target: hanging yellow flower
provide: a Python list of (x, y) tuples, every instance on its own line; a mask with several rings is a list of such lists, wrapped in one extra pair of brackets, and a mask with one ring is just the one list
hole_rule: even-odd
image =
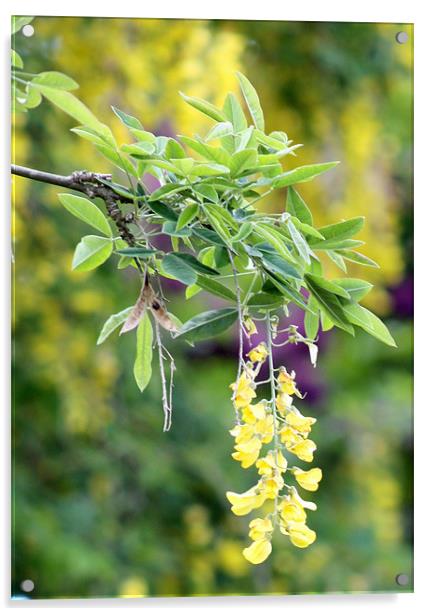
[(270, 541), (265, 539), (261, 539), (263, 540), (255, 541), (249, 546), (243, 550), (243, 555), (250, 563), (255, 564), (259, 564), (263, 562), (270, 554), (272, 550), (272, 545)]
[(252, 399), (256, 397), (253, 380), (246, 372), (242, 372), (237, 382), (231, 384), (230, 387), (234, 393), (233, 398), (234, 408), (239, 409), (249, 405)]
[(268, 351), (266, 346), (265, 343), (261, 342), (261, 343), (250, 351), (247, 355), (247, 356), (253, 363), (264, 362), (268, 355)]
[(322, 472), (320, 468), (313, 468), (308, 471), (304, 471), (294, 466), (293, 473), (295, 478), (301, 487), (309, 491), (316, 491), (319, 487), (318, 485), (322, 478)]
[(235, 448), (236, 451), (232, 454), (232, 458), (240, 462), (243, 468), (247, 468), (253, 465), (257, 459), (259, 455), (262, 445), (261, 441), (256, 437), (254, 437), (249, 440), (236, 445)]
[(294, 394), (299, 397), (302, 397), (301, 393), (298, 391), (297, 386), (295, 380), (295, 372), (293, 371), (289, 374), (283, 366), (279, 372), (278, 379), (277, 377), (278, 386), (281, 392), (289, 395), (290, 397)]
[(307, 462), (312, 462), (313, 458), (313, 454), (316, 449), (316, 445), (311, 439), (306, 439), (302, 441), (290, 447), (289, 446), (289, 451), (293, 453), (300, 459)]
[(227, 498), (232, 505), (231, 509), (235, 515), (240, 516), (250, 513), (252, 510), (262, 506), (266, 499), (264, 495), (260, 493), (256, 485), (243, 493), (239, 494), (230, 491), (226, 493)]
[[(306, 548), (316, 540), (316, 533), (308, 527), (306, 510), (316, 510), (316, 504), (302, 499), (295, 486), (286, 484), (285, 474), (290, 471), (301, 488), (313, 492), (317, 490), (322, 477), (322, 471), (318, 468), (304, 470), (296, 466), (288, 467), (287, 452), (306, 462), (311, 462), (316, 448), (315, 442), (308, 438), (316, 421), (314, 417), (304, 416), (293, 404), (293, 396), (303, 398), (297, 386), (294, 371), (289, 372), (284, 368), (278, 368), (276, 376), (273, 367), (271, 335), (275, 332), (270, 329), (267, 346), (263, 341), (246, 354), (249, 360), (237, 381), (230, 386), (233, 391), (233, 404), (236, 410), (242, 411), (230, 433), (235, 439), (233, 458), (241, 463), (242, 468), (248, 468), (255, 464), (260, 479), (256, 485), (243, 493), (226, 492), (234, 515), (242, 516), (262, 507), (267, 500), (274, 501), (273, 513), (253, 519), (249, 525), (249, 536), (253, 542), (241, 552), (250, 564), (259, 564), (265, 561), (272, 552), (271, 540), (274, 530), (277, 526), (281, 533), (288, 536), (293, 545), (300, 548)], [(265, 360), (269, 361), (271, 400), (259, 400), (255, 405), (251, 401), (257, 397), (255, 379)], [(262, 454), (263, 447), (271, 443), (270, 447)]]

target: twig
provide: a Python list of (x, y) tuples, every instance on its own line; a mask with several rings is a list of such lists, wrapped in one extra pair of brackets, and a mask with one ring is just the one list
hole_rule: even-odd
[[(133, 235), (129, 230), (128, 225), (134, 221), (134, 216), (130, 214), (123, 214), (119, 206), (119, 202), (124, 203), (131, 203), (133, 200), (117, 193), (114, 187), (108, 186), (102, 182), (111, 181), (112, 177), (111, 174), (102, 174), (93, 172), (81, 171), (76, 171), (67, 176), (60, 175), (16, 165), (11, 165), (11, 173), (15, 175), (33, 180), (74, 190), (84, 194), (90, 198), (100, 198), (105, 202), (107, 213), (114, 222), (122, 239), (130, 246), (135, 246), (135, 239)], [(139, 259), (134, 259), (141, 274), (143, 270)]]
[(156, 340), (158, 348), (160, 373), (161, 377), (162, 391), (162, 400), (164, 416), (164, 422), (163, 431), (169, 431), (171, 426), (172, 414), (172, 377), (174, 369), (172, 356), (171, 359), (171, 368), (170, 391), (169, 398), (167, 392), (167, 386), (164, 365), (163, 347), (160, 334), (160, 328), (158, 323), (156, 320), (155, 322)]

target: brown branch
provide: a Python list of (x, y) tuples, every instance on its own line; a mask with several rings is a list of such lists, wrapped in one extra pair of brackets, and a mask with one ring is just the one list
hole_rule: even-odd
[(111, 181), (112, 177), (110, 174), (102, 174), (84, 171), (75, 171), (71, 175), (65, 176), (59, 175), (17, 165), (12, 165), (11, 170), (12, 174), (34, 180), (74, 190), (82, 193), (91, 198), (100, 198), (104, 200), (108, 214), (115, 223), (121, 237), (126, 241), (129, 246), (135, 246), (135, 240), (133, 235), (128, 228), (128, 224), (134, 221), (134, 216), (129, 214), (123, 214), (119, 207), (119, 202), (124, 203), (129, 203), (133, 201), (117, 193), (114, 187), (108, 186), (103, 182)]

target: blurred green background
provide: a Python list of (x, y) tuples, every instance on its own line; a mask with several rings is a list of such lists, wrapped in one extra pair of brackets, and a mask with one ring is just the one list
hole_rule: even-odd
[[(16, 178), (14, 182), (15, 292), (13, 458), (13, 595), (22, 595), (20, 584), (25, 578), (35, 580), (34, 598), (116, 596), (339, 592), (412, 590), (412, 27), (408, 25), (384, 24), (195, 21), (41, 17), (34, 20), (35, 35), (28, 39), (18, 32), (15, 43), (28, 71), (60, 70), (80, 83), (79, 97), (122, 138), (128, 138), (110, 110), (112, 104), (140, 118), (145, 128), (165, 135), (188, 134), (209, 128), (206, 119), (181, 101), (178, 90), (221, 103), (227, 91), (237, 91), (235, 70), (244, 71), (260, 92), (269, 130), (281, 129), (306, 146), (299, 151), (298, 165), (341, 159), (337, 172), (305, 185), (301, 192), (321, 224), (361, 214), (367, 216), (365, 254), (380, 262), (382, 270), (362, 270), (376, 284), (368, 303), (388, 324), (399, 346), (393, 350), (360, 333), (355, 340), (338, 331), (320, 335), (321, 354), (315, 371), (308, 362), (307, 350), (284, 347), (276, 360), (297, 371), (300, 387), (310, 393), (300, 408), (319, 419), (313, 434), (319, 448), (315, 460), (325, 475), (315, 499), (319, 508), (309, 519), (319, 538), (308, 550), (298, 550), (277, 533), (271, 558), (258, 568), (248, 564), (240, 553), (246, 542), (248, 520), (232, 516), (224, 495), (227, 488), (241, 493), (254, 478), (231, 459), (233, 414), (228, 387), (236, 372), (235, 332), (191, 348), (179, 342), (169, 344), (177, 360), (174, 424), (169, 434), (163, 433), (158, 375), (142, 395), (133, 382), (134, 337), (110, 338), (101, 348), (94, 345), (105, 318), (134, 302), (138, 287), (134, 270), (116, 271), (113, 259), (91, 274), (69, 271), (74, 247), (86, 229), (59, 206), (56, 188)], [(14, 119), (13, 162), (66, 175), (79, 168), (108, 173), (110, 165), (87, 143), (68, 131), (75, 123), (45, 102), (40, 107)], [(215, 302), (201, 293), (186, 304), (179, 284), (167, 287), (171, 310), (182, 319)], [(409, 32), (410, 42), (400, 46), (394, 39), (399, 29)], [(280, 211), (284, 206), (282, 194), (263, 206)], [(397, 588), (395, 575), (407, 572), (410, 585)], [(360, 273), (353, 263), (348, 275)]]

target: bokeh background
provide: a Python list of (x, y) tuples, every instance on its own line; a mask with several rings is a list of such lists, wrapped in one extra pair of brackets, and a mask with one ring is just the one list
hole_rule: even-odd
[[(399, 591), (412, 589), (412, 26), (400, 24), (246, 22), (37, 17), (31, 39), (18, 34), (14, 43), (28, 71), (60, 70), (80, 83), (79, 97), (122, 139), (128, 138), (110, 110), (112, 104), (140, 118), (145, 127), (162, 135), (188, 134), (208, 129), (208, 121), (181, 101), (178, 90), (221, 104), (227, 90), (237, 92), (235, 70), (245, 72), (260, 92), (269, 130), (284, 129), (294, 141), (304, 143), (297, 164), (342, 160), (336, 172), (303, 186), (302, 193), (320, 223), (366, 214), (365, 254), (381, 263), (381, 270), (362, 270), (376, 284), (366, 303), (385, 319), (399, 346), (393, 350), (360, 333), (354, 340), (339, 331), (322, 334), (318, 368), (310, 367), (306, 348), (282, 348), (277, 361), (296, 371), (301, 388), (309, 392), (301, 407), (304, 413), (316, 416), (317, 463), (325, 475), (316, 499), (318, 510), (309, 519), (319, 538), (307, 551), (294, 548), (284, 536), (276, 537), (272, 558), (258, 568), (248, 564), (240, 553), (246, 542), (247, 520), (233, 516), (223, 493), (228, 489), (240, 492), (250, 487), (252, 476), (231, 459), (233, 414), (228, 387), (236, 372), (235, 332), (191, 348), (178, 342), (169, 344), (177, 363), (174, 424), (169, 434), (163, 434), (158, 375), (141, 395), (133, 381), (134, 336), (112, 337), (101, 347), (94, 346), (101, 325), (109, 315), (134, 302), (138, 285), (133, 270), (116, 271), (113, 259), (92, 273), (76, 273), (69, 270), (74, 247), (86, 229), (59, 206), (56, 188), (16, 178), (13, 226), (15, 246), (13, 465), (13, 595), (22, 597), (21, 580), (34, 579), (33, 598), (114, 596)], [(76, 169), (110, 172), (109, 164), (87, 143), (68, 131), (75, 123), (45, 101), (39, 108), (14, 118), (13, 155), (15, 163), (66, 174)], [(203, 292), (186, 303), (179, 284), (168, 287), (171, 311), (184, 319), (215, 302)], [(400, 46), (394, 39), (399, 29), (409, 32), (410, 42)], [(284, 207), (282, 194), (263, 206), (278, 211)], [(394, 578), (399, 573), (409, 574), (409, 585), (399, 589)], [(353, 263), (348, 272), (354, 277), (361, 272)]]

